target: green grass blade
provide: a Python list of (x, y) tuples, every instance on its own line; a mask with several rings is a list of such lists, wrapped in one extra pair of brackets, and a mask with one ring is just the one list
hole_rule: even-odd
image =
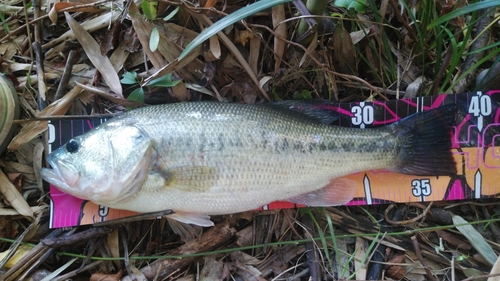
[[(311, 208), (306, 208), (306, 214), (308, 214), (311, 218), (311, 219), (318, 231), (318, 233), (323, 249), (325, 256), (328, 262), (328, 264), (332, 266), (332, 276), (333, 274), (333, 266), (328, 250), (328, 246), (326, 240), (326, 238), (322, 230), (312, 212), (310, 209)], [(325, 209), (323, 208), (322, 208), (323, 210)]]
[[(324, 212), (327, 221), (331, 239), (335, 252), (335, 259), (337, 263), (337, 269), (339, 273), (339, 277), (340, 275), (340, 255), (338, 249), (337, 243), (337, 239), (334, 232), (333, 223), (328, 213), (324, 208), (323, 210), (323, 214)], [(332, 274), (334, 273), (333, 266), (333, 265), (330, 260), (330, 264), (332, 268)]]
[(467, 14), (483, 9), (500, 6), (500, 4), (498, 0), (484, 0), (486, 1), (481, 1), (476, 3), (470, 4), (464, 7), (451, 12), (441, 17), (430, 23), (427, 27), (427, 29), (431, 29), (448, 21), (449, 21), (454, 18)]
[(189, 43), (181, 54), (178, 58), (179, 61), (185, 57), (193, 50), (199, 45), (209, 38), (213, 36), (228, 26), (234, 23), (261, 11), (272, 7), (294, 1), (292, 0), (261, 0), (238, 10), (223, 18), (212, 25), (199, 34), (194, 40)]

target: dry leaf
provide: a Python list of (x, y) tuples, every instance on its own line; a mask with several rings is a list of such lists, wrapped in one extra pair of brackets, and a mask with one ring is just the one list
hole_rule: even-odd
[(125, 41), (121, 41), (121, 42), (118, 47), (114, 50), (110, 57), (110, 61), (114, 67), (115, 71), (118, 72), (123, 68), (123, 66), (129, 57), (130, 53), (131, 52), (127, 51), (125, 47), (127, 43)]
[(214, 255), (209, 255), (211, 256), (206, 256), (204, 259), (204, 266), (200, 273), (199, 280), (202, 281), (219, 280), (223, 280), (223, 268), (224, 264), (221, 260), (217, 261), (216, 260)]
[(332, 36), (329, 46), (332, 51), (332, 56), (333, 64), (335, 71), (345, 74), (353, 75), (357, 76), (356, 54), (356, 50), (354, 46), (353, 41), (350, 35), (342, 26), (338, 26), (335, 30)]
[[(11, 268), (21, 259), (32, 250), (32, 246), (22, 245), (18, 247), (18, 248), (14, 255), (6, 262), (4, 266), (7, 268)], [(0, 253), (0, 261), (1, 261), (6, 257), (7, 257), (11, 250), (9, 249), (5, 251)]]
[(123, 98), (121, 85), (119, 77), (109, 59), (107, 56), (101, 54), (99, 45), (89, 33), (76, 21), (71, 17), (69, 13), (65, 12), (65, 16), (69, 26), (82, 46), (85, 52), (90, 60), (98, 70), (101, 74), (103, 78), (112, 91), (118, 95)]
[[(152, 34), (151, 33), (153, 27), (153, 23), (147, 21), (141, 16), (139, 11), (137, 7), (133, 1), (129, 8), (129, 15), (131, 20), (137, 36), (143, 47), (143, 50), (148, 58), (151, 62), (155, 68), (159, 68), (167, 64), (167, 62), (162, 56), (158, 50), (152, 52), (149, 48), (149, 38), (148, 34)], [(160, 45), (162, 44), (160, 41)]]
[(42, 167), (44, 148), (44, 143), (40, 141), (38, 141), (33, 150), (33, 167), (35, 175), (35, 177), (37, 180), (37, 185), (42, 194), (44, 193), (43, 188), (43, 182), (41, 177), (39, 174), (39, 172)]
[(75, 7), (74, 8), (70, 10), (66, 10), (66, 12), (72, 11), (73, 12), (82, 12), (95, 13), (103, 11), (101, 10), (103, 9), (98, 9), (88, 5), (84, 3), (71, 2), (59, 2), (54, 4), (48, 15), (52, 23), (57, 24), (58, 14), (61, 10), (66, 9), (71, 7)]
[(255, 36), (250, 39), (250, 48), (249, 53), (248, 62), (255, 75), (259, 75), (259, 65), (258, 67), (260, 54), (261, 40), (257, 37)]
[[(108, 26), (110, 22), (114, 22), (120, 14), (116, 12), (109, 12), (96, 17), (89, 20), (82, 24), (81, 25), (82, 28), (89, 32), (92, 32)], [(68, 40), (75, 38), (75, 33), (71, 30), (69, 30), (57, 38), (50, 41), (42, 46), (43, 49), (46, 50), (60, 44)], [(53, 58), (58, 55), (61, 50), (56, 47), (56, 48), (47, 51), (45, 55), (45, 59), (48, 60)], [(62, 48), (66, 48), (63, 43)]]
[(422, 86), (425, 79), (425, 77), (424, 76), (420, 76), (417, 78), (411, 83), (406, 87), (404, 98), (406, 99), (410, 99), (416, 97), (420, 90), (421, 86)]
[(132, 108), (136, 108), (141, 107), (146, 105), (144, 104), (136, 101), (124, 99), (119, 99), (121, 98), (116, 97), (102, 89), (97, 87), (94, 87), (76, 82), (77, 85), (83, 89), (91, 93), (96, 94), (100, 97), (104, 99), (108, 100), (116, 104), (123, 106), (127, 106)]
[[(441, 7), (440, 16), (443, 16), (464, 6), (466, 2), (462, 1), (450, 0), (452, 1), (440, 1)], [(460, 28), (462, 28), (464, 24), (464, 16), (459, 16), (454, 18), (447, 22), (451, 25)]]
[(274, 72), (278, 71), (282, 60), (286, 45), (286, 42), (282, 38), (287, 38), (286, 28), (286, 24), (282, 23), (286, 20), (284, 5), (279, 5), (272, 8), (272, 17), (273, 27), (275, 30), (276, 34), (274, 37), (274, 49), (275, 61)]
[(368, 247), (368, 242), (364, 239), (360, 237), (357, 237), (356, 240), (355, 252), (354, 254), (356, 258), (354, 260), (356, 276), (357, 281), (358, 280), (365, 280), (367, 275), (368, 263), (366, 262), (362, 262), (365, 257), (366, 257), (367, 253), (366, 251)]
[(89, 280), (90, 281), (119, 281), (121, 277), (123, 274), (123, 270), (121, 270), (115, 274), (96, 273), (92, 274), (92, 275)]
[(15, 173), (8, 173), (7, 176), (9, 179), (13, 184), (19, 192), (22, 192), (22, 182), (23, 174), (21, 173), (17, 173), (17, 172)]
[(402, 266), (398, 265), (394, 265), (394, 266), (389, 267), (386, 271), (387, 276), (393, 278), (397, 280), (401, 280), (406, 274), (406, 269)]
[(234, 39), (234, 43), (239, 43), (244, 46), (245, 46), (250, 39), (254, 37), (254, 34), (250, 31), (245, 29), (241, 31), (236, 33), (236, 35)]
[(441, 238), (455, 247), (452, 248), (458, 249), (471, 250), (472, 246), (458, 237), (452, 234), (447, 231), (441, 230), (436, 230), (436, 232), (440, 238)]
[(123, 49), (131, 53), (137, 52), (141, 48), (141, 44), (135, 31), (133, 27), (129, 27), (122, 32), (123, 36), (122, 42), (123, 44)]
[(0, 191), (4, 196), (7, 201), (11, 204), (18, 213), (24, 216), (34, 218), (32, 210), (26, 201), (19, 192), (16, 188), (9, 180), (5, 174), (0, 169)]
[(387, 261), (387, 264), (394, 264), (396, 265), (389, 266), (386, 271), (388, 276), (395, 279), (399, 280), (403, 278), (406, 274), (406, 270), (404, 266), (396, 264), (401, 263), (403, 262), (405, 258), (405, 254), (403, 252), (402, 254), (398, 254), (394, 255), (391, 259)]
[(371, 34), (372, 27), (367, 27), (367, 28), (360, 30), (351, 32), (350, 35), (352, 42), (354, 45), (358, 43), (363, 39), (366, 37), (371, 35), (370, 32)]
[[(119, 234), (119, 230), (115, 229), (113, 232), (109, 233), (107, 237), (107, 241), (111, 254), (112, 258), (118, 258), (120, 257), (120, 253)], [(120, 261), (118, 260), (113, 260), (113, 262), (116, 267), (116, 268), (120, 268)]]
[[(35, 121), (29, 123), (23, 127), (16, 137), (12, 140), (7, 149), (14, 150), (20, 146), (30, 141), (41, 133), (47, 130), (48, 122), (46, 121)], [(60, 99), (46, 107), (46, 108), (37, 114), (38, 117), (43, 116), (64, 115), (70, 107), (72, 101), (80, 94), (81, 90), (80, 86), (75, 86), (74, 88)]]
[(497, 275), (497, 276), (490, 277), (486, 280), (489, 281), (500, 281), (500, 276), (498, 276), (499, 273), (500, 275), (500, 257), (498, 257), (490, 272), (490, 275)]
[(262, 281), (267, 280), (259, 276), (263, 274), (258, 269), (251, 265), (246, 263), (245, 259), (240, 251), (235, 251), (237, 252), (233, 252), (230, 254), (232, 261), (232, 266), (234, 267), (234, 271), (239, 275), (245, 280), (260, 281)]
[[(17, 216), (20, 214), (16, 210), (8, 208), (0, 208), (0, 216)], [(42, 211), (47, 208), (48, 208), (48, 205), (43, 205), (45, 206), (35, 206), (30, 208), (32, 213), (37, 213)]]
[(143, 273), (136, 267), (132, 264), (133, 265), (130, 265), (131, 270), (133, 275), (134, 276), (136, 281), (147, 281), (147, 279)]
[[(111, 29), (107, 30), (102, 40), (99, 45), (100, 45), (100, 50), (102, 55), (106, 55), (109, 51), (113, 50), (119, 43), (121, 30), (121, 25), (120, 21), (115, 21), (113, 24)], [(115, 69), (116, 71), (116, 66)]]
[(215, 36), (213, 36), (209, 38), (209, 44), (210, 48), (209, 49), (205, 55), (205, 59), (209, 61), (213, 61), (217, 60), (221, 58), (221, 50), (220, 43), (217, 37)]

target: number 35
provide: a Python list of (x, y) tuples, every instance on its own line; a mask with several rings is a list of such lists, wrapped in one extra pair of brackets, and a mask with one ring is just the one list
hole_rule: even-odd
[(412, 193), (415, 197), (430, 196), (432, 192), (430, 183), (430, 179), (416, 179), (411, 182), (413, 187), (412, 189)]

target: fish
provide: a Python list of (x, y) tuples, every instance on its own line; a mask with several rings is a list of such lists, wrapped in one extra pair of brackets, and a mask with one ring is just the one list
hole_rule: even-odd
[(353, 199), (356, 189), (356, 182), (341, 177), (349, 174), (376, 169), (383, 169), (399, 173), (426, 176), (455, 175), (458, 168), (452, 156), (452, 133), (456, 112), (456, 105), (448, 105), (415, 114), (389, 125), (376, 128), (351, 128), (328, 125), (314, 114), (290, 109), (290, 104), (273, 105), (269, 103), (259, 105), (211, 102), (187, 102), (144, 107), (126, 112), (71, 140), (47, 156), (51, 168), (42, 168), (40, 172), (43, 179), (66, 193), (107, 207), (145, 213), (173, 209), (172, 219), (182, 222), (205, 227), (212, 226), (211, 215), (231, 214), (252, 210), (274, 201), (285, 201), (312, 206), (334, 206), (346, 204)]

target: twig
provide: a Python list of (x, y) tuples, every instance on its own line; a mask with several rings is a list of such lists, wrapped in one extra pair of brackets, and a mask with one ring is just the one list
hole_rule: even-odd
[[(34, 247), (31, 251), (22, 258), (11, 268), (1, 277), (3, 281), (15, 280), (18, 275), (31, 265), (32, 262), (37, 260), (47, 252), (49, 252), (51, 249), (43, 244), (44, 243), (40, 243)], [(57, 237), (62, 234), (62, 230), (58, 229), (50, 233), (47, 237), (49, 239)]]
[(111, 232), (119, 226), (105, 226), (103, 227), (94, 227), (90, 229), (74, 234), (66, 236), (59, 238), (45, 238), (40, 242), (44, 245), (53, 248), (58, 248), (60, 247), (72, 245), (76, 243), (88, 240), (92, 238), (100, 236)]
[[(234, 228), (229, 227), (229, 223), (227, 221), (216, 225), (209, 229), (198, 238), (187, 243), (178, 248), (169, 254), (175, 255), (211, 251), (225, 244), (233, 237), (236, 232)], [(157, 260), (151, 263), (147, 266), (141, 269), (141, 271), (147, 279), (152, 279), (156, 277), (161, 280), (167, 276), (171, 275), (174, 271), (179, 270), (195, 262), (200, 257), (188, 257), (190, 258), (161, 260)], [(134, 276), (127, 276), (122, 279), (124, 281), (129, 281), (134, 280)]]
[(72, 73), (72, 68), (75, 61), (75, 52), (74, 50), (70, 50), (69, 54), (68, 54), (64, 70), (57, 89), (55, 95), (54, 100), (57, 100), (62, 97), (64, 92), (65, 92), (68, 85), (68, 83)]
[(118, 232), (120, 233), (120, 238), (122, 242), (123, 248), (124, 264), (128, 274), (131, 275), (132, 273), (132, 271), (129, 257), (130, 253), (128, 247), (126, 234), (125, 236), (125, 230), (124, 232), (122, 228), (122, 231)]
[(395, 225), (405, 225), (417, 222), (418, 221), (426, 216), (432, 206), (433, 202), (429, 202), (431, 203), (426, 207), (425, 207), (420, 204), (415, 204), (411, 203), (407, 205), (417, 207), (423, 209), (424, 209), (423, 213), (414, 218), (408, 220), (400, 221), (394, 221), (390, 219), (389, 219), (388, 215), (389, 211), (393, 209), (396, 205), (392, 203), (389, 207), (388, 206), (384, 212), (384, 217), (386, 221), (390, 224)]
[[(27, 5), (26, 0), (23, 0), (23, 7), (25, 20), (28, 21), (29, 19), (27, 9)], [(29, 27), (28, 27), (26, 31), (27, 38), (30, 45), (32, 44), (32, 40), (31, 31)], [(30, 56), (33, 61), (34, 53), (33, 55), (33, 51), (30, 47)], [(33, 1), (32, 3), (35, 8), (37, 3), (39, 4), (39, 1)], [(36, 19), (36, 14), (35, 17)], [(8, 36), (4, 37), (5, 38)], [(2, 40), (3, 42), (3, 39)]]
[(72, 277), (76, 276), (79, 273), (89, 270), (98, 266), (104, 262), (105, 261), (95, 261), (85, 266), (72, 271), (58, 277), (54, 279), (51, 280), (53, 281), (57, 281), (68, 280)]
[[(232, 42), (231, 39), (222, 32), (218, 32), (217, 35), (220, 39), (228, 48), (234, 56), (235, 58), (245, 70), (255, 85), (262, 95), (266, 100), (271, 101), (271, 99), (269, 96), (262, 88), (259, 84), (259, 82), (255, 74), (242, 55), (236, 47)], [(206, 15), (202, 14), (196, 14), (190, 10), (186, 9), (192, 16), (200, 20), (205, 26), (209, 26), (214, 24)]]
[(500, 273), (494, 273), (496, 274), (480, 275), (476, 276), (472, 276), (468, 278), (461, 280), (464, 281), (481, 280), (484, 280), (490, 277), (495, 277), (500, 276)]
[(64, 115), (42, 116), (35, 117), (19, 120), (14, 120), (13, 123), (16, 124), (20, 124), (38, 121), (43, 121), (64, 120), (76, 120), (94, 118), (110, 118), (114, 117), (119, 114), (96, 114), (94, 115), (70, 115), (72, 116)]
[(418, 259), (424, 268), (425, 271), (427, 276), (428, 280), (437, 281), (438, 281), (436, 277), (432, 274), (431, 270), (428, 268), (420, 250), (419, 244), (417, 239), (416, 235), (415, 235), (411, 237), (411, 241), (412, 241), (415, 253)]
[(0, 268), (3, 268), (6, 263), (16, 254), (17, 250), (21, 244), (21, 243), (26, 235), (30, 232), (33, 227), (33, 223), (28, 227), (23, 231), (23, 232), (10, 247), (9, 249), (9, 253), (0, 261)]
[[(406, 21), (399, 12), (395, 12), (394, 14), (395, 14), (399, 22), (404, 25), (405, 28), (408, 32), (408, 34), (414, 42), (418, 42), (419, 41), (418, 38), (413, 29)], [(391, 6), (394, 11), (399, 11), (398, 6), (395, 0), (390, 0), (389, 2)]]
[[(43, 110), (47, 105), (47, 99), (46, 97), (47, 89), (45, 81), (44, 60), (44, 56), (42, 51), (41, 44), (43, 36), (42, 33), (41, 22), (36, 22), (34, 28), (34, 41), (32, 45), (36, 60), (36, 68), (38, 89), (38, 110)], [(39, 18), (41, 10), (40, 5), (40, 0), (33, 0), (34, 14), (34, 18)]]
[[(464, 73), (473, 67), (473, 65), (483, 58), (485, 51), (477, 52), (477, 50), (481, 49), (489, 42), (491, 35), (490, 29), (486, 28), (491, 20), (494, 9), (482, 9), (478, 11), (477, 16), (479, 19), (472, 31), (472, 37), (477, 38), (471, 45), (469, 51), (470, 55), (466, 59), (461, 68), (461, 73)], [(474, 72), (471, 72), (462, 79), (456, 83), (452, 91), (454, 93), (461, 93), (466, 91), (470, 86), (475, 84), (474, 77)]]
[[(314, 280), (321, 280), (320, 262), (318, 256), (318, 251), (316, 243), (312, 242), (305, 243), (306, 250), (307, 264), (309, 269), (309, 273), (313, 281)], [(304, 237), (308, 239), (312, 239), (316, 234), (315, 228), (312, 221), (311, 217), (307, 214), (303, 214), (301, 217), (301, 221), (303, 224), (305, 229), (309, 230), (304, 232)], [(332, 276), (334, 275), (333, 264), (329, 266), (333, 267), (332, 268)], [(337, 268), (340, 268), (341, 264), (337, 264)]]
[(174, 213), (172, 210), (165, 210), (163, 211), (155, 212), (138, 214), (136, 215), (122, 218), (114, 219), (109, 221), (99, 222), (92, 225), (95, 226), (106, 226), (115, 225), (134, 222), (137, 221), (141, 221), (146, 219), (150, 219), (160, 217), (167, 216)]
[(38, 108), (40, 111), (44, 109), (47, 105), (47, 96), (46, 98), (47, 89), (45, 81), (44, 60), (40, 42), (35, 41), (32, 46), (35, 52), (36, 62), (36, 67), (38, 86)]
[(41, 265), (52, 255), (55, 249), (49, 249), (45, 251), (41, 251), (39, 256), (35, 259), (33, 259), (33, 263), (28, 264), (30, 265), (28, 269), (24, 271), (24, 272), (19, 278), (19, 280), (26, 280), (28, 276), (32, 275), (38, 268)]
[[(434, 96), (438, 95), (439, 86), (441, 85), (441, 79), (446, 71), (452, 58), (454, 54), (453, 49), (454, 48), (450, 45), (447, 49), (437, 74), (435, 78), (434, 77), (434, 81), (431, 94)], [(455, 40), (460, 41), (460, 39), (462, 34), (463, 33), (459, 32), (455, 35)]]

